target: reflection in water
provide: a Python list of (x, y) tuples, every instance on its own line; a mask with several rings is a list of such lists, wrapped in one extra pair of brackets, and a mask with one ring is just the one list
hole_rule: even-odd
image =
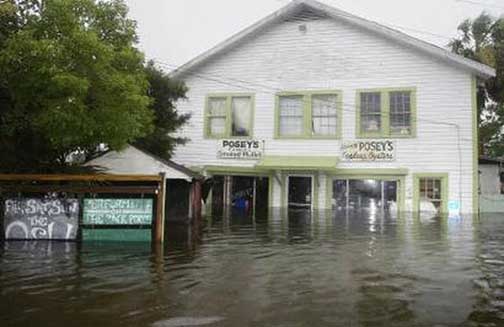
[(348, 210), (311, 213), (305, 210), (275, 210), (268, 216), (257, 219), (236, 213), (228, 218), (214, 217), (204, 226), (171, 225), (167, 227), (167, 242), (163, 248), (143, 243), (109, 243), (9, 242), (0, 247), (0, 318), (4, 326), (67, 326), (250, 326), (504, 326), (504, 218), (497, 216), (485, 216), (473, 225), (471, 216), (455, 220), (445, 218), (426, 221), (411, 216), (393, 217), (381, 210), (365, 213)]

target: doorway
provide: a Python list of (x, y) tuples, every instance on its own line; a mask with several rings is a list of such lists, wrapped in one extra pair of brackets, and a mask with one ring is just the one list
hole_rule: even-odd
[(288, 176), (288, 208), (295, 209), (311, 209), (312, 205), (312, 195), (313, 191), (312, 184), (312, 177), (296, 176)]
[(263, 216), (267, 216), (269, 204), (269, 177), (265, 176), (224, 176), (220, 175), (213, 177), (212, 198), (212, 211), (214, 216), (221, 216), (227, 213), (237, 217)]

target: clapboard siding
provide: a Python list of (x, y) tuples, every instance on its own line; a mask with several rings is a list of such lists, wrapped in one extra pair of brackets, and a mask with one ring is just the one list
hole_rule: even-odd
[[(410, 172), (449, 172), (449, 200), (463, 199), (463, 211), (472, 212), (472, 138), (471, 73), (401, 45), (396, 42), (338, 21), (329, 18), (306, 21), (292, 21), (279, 23), (244, 41), (229, 51), (186, 74), (184, 79), (189, 87), (188, 99), (178, 103), (179, 112), (193, 114), (190, 123), (183, 128), (179, 135), (190, 138), (190, 142), (176, 149), (174, 160), (187, 166), (221, 165), (230, 166), (254, 166), (254, 161), (218, 160), (216, 156), (218, 140), (203, 139), (203, 119), (205, 96), (209, 93), (250, 92), (255, 94), (254, 138), (266, 140), (265, 152), (269, 155), (339, 155), (340, 140), (273, 140), (275, 93), (280, 91), (337, 89), (343, 91), (343, 127), (342, 140), (355, 140), (355, 106), (356, 90), (366, 88), (417, 87), (417, 138), (397, 140), (397, 161), (385, 163), (340, 163), (341, 168), (408, 168)], [(406, 199), (412, 199), (412, 178), (410, 174), (406, 180)], [(439, 125), (440, 121), (460, 125), (460, 140), (455, 127)], [(304, 35), (298, 28), (301, 23), (307, 25), (307, 31)], [(321, 191), (320, 203), (324, 198)], [(279, 196), (275, 194), (275, 203)]]

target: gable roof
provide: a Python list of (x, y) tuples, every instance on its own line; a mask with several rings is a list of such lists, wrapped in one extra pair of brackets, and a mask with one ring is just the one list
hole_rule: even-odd
[(345, 22), (399, 43), (434, 57), (463, 69), (467, 70), (479, 77), (485, 79), (496, 76), (496, 70), (488, 66), (453, 53), (447, 50), (422, 40), (415, 38), (404, 33), (369, 20), (356, 16), (346, 12), (324, 4), (314, 0), (295, 0), (287, 5), (238, 33), (183, 65), (173, 71), (170, 75), (173, 78), (181, 78), (191, 70), (203, 64), (209, 60), (233, 47), (238, 43), (250, 37), (255, 35), (272, 25), (307, 10), (313, 13)]
[(165, 173), (167, 179), (183, 179), (190, 181), (194, 178), (198, 179), (202, 177), (195, 172), (170, 160), (164, 159), (132, 145), (128, 145), (123, 151), (107, 151), (92, 159), (83, 164), (86, 166), (97, 166), (105, 169), (108, 173), (115, 174), (157, 174), (161, 172)]

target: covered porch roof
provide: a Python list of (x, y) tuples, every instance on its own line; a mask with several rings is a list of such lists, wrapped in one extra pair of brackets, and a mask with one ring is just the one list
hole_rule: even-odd
[(273, 155), (271, 156), (265, 156), (256, 164), (255, 168), (262, 170), (277, 170), (300, 171), (330, 171), (335, 170), (340, 160), (339, 157), (333, 156), (285, 156)]

